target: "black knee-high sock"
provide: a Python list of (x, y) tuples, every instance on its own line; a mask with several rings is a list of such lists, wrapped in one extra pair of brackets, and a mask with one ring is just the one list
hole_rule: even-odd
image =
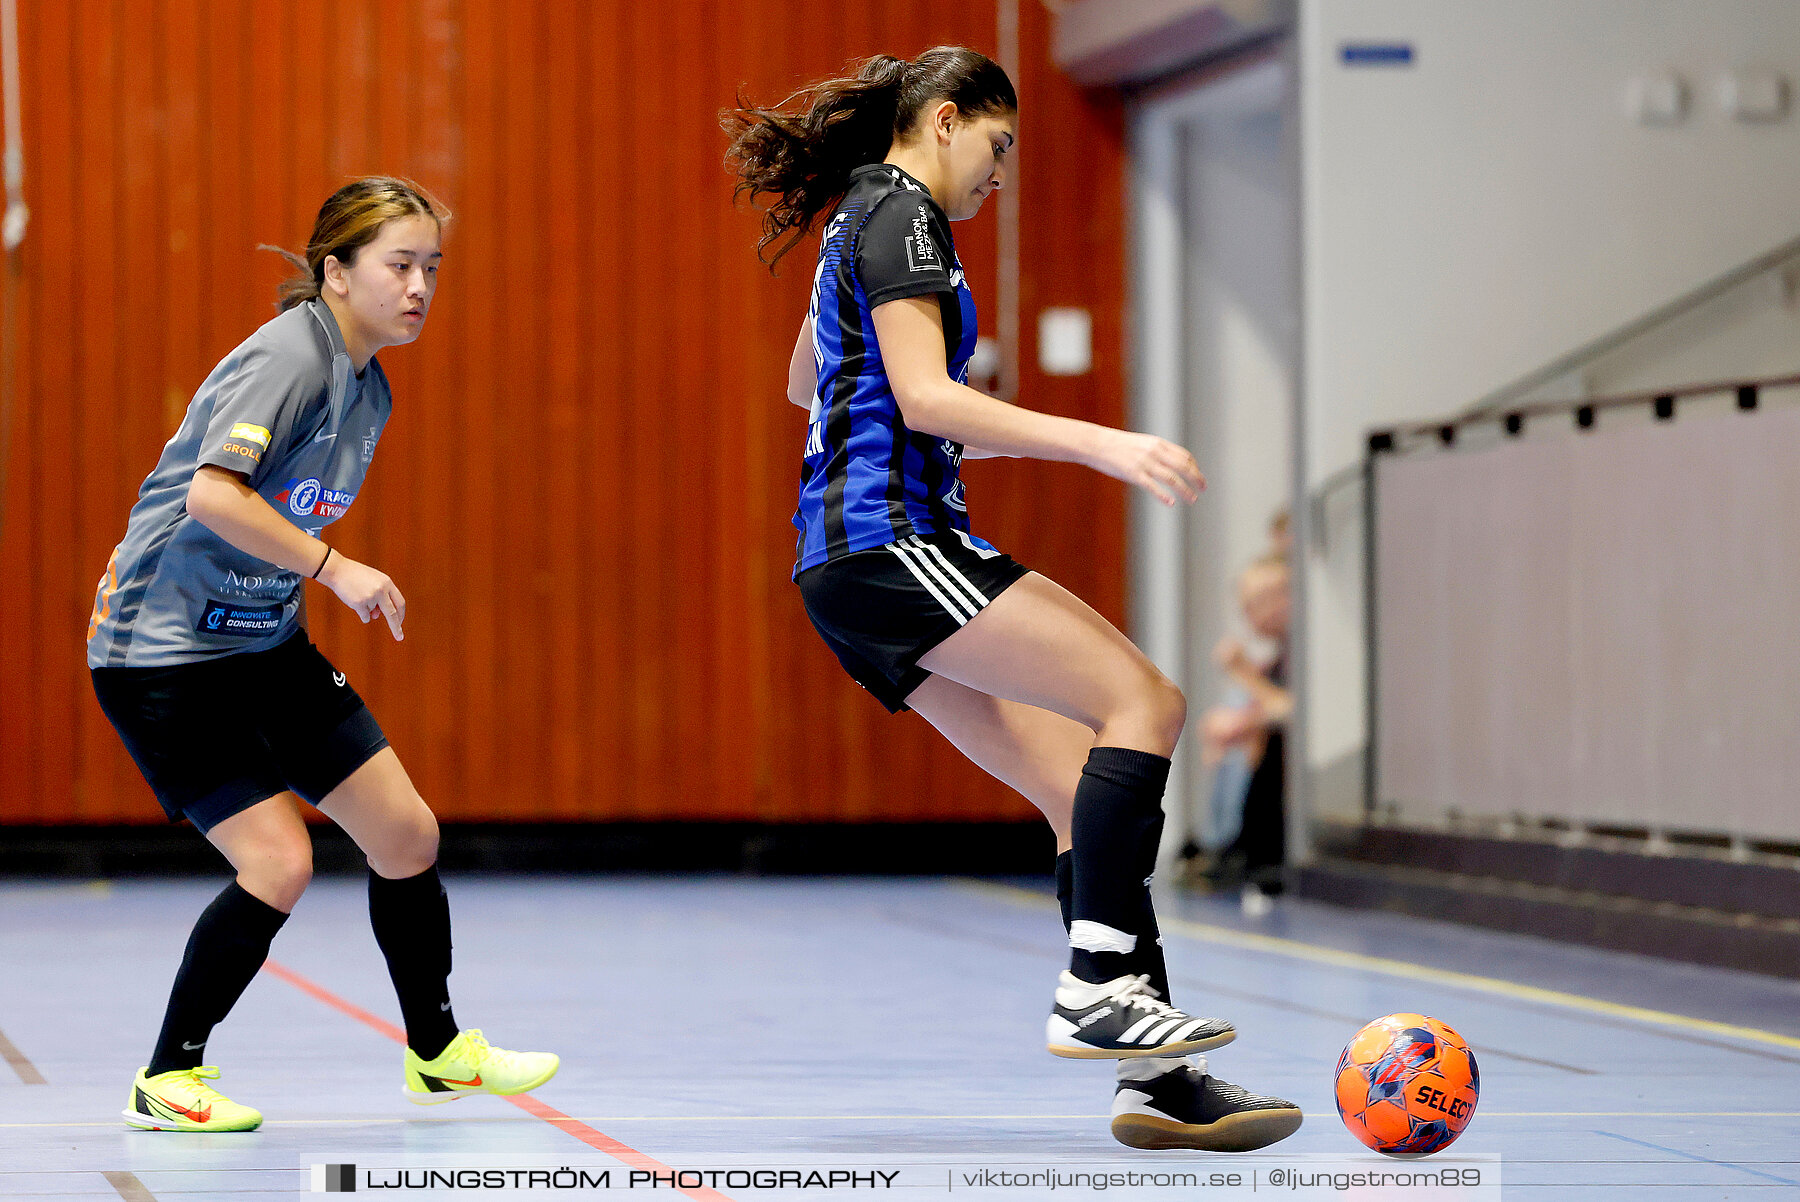
[[(1155, 990), (1164, 1002), (1172, 1001), (1160, 932), (1149, 888), (1143, 890), (1143, 928), (1140, 934), (1138, 950), (1131, 956), (1127, 971), (1136, 974), (1148, 974), (1150, 987)], [(1154, 864), (1155, 844), (1153, 844), (1151, 860)], [(1156, 840), (1160, 843), (1160, 826)]]
[(385, 957), (402, 1012), (409, 1047), (425, 1061), (437, 1058), (458, 1033), (446, 986), (453, 959), (448, 901), (435, 866), (415, 876), (396, 880), (385, 878), (371, 870), (369, 880), (370, 917), (375, 937)]
[(208, 905), (195, 924), (173, 986), (160, 1033), (147, 1070), (150, 1075), (200, 1066), (212, 1028), (225, 1017), (266, 960), (272, 940), (289, 916), (252, 895), (234, 880)]
[[(1140, 937), (1140, 947), (1127, 958), (1136, 962), (1127, 970), (1135, 974), (1149, 974), (1151, 985), (1165, 1001), (1170, 1000), (1170, 991), (1161, 944), (1160, 932), (1147, 889), (1144, 895), (1143, 933)], [(1074, 878), (1073, 851), (1060, 853), (1055, 860), (1056, 891), (1065, 932), (1072, 927)]]
[(1055, 860), (1055, 887), (1063, 924), (1066, 932), (1071, 928), (1073, 917), (1073, 891), (1074, 885), (1073, 852), (1058, 853)]
[(1131, 749), (1097, 746), (1091, 750), (1075, 794), (1073, 812), (1071, 942), (1074, 946), (1071, 970), (1080, 979), (1097, 984), (1127, 974), (1151, 974), (1151, 983), (1166, 999), (1168, 987), (1148, 888), (1163, 824), (1162, 799), (1171, 763), (1167, 758)]

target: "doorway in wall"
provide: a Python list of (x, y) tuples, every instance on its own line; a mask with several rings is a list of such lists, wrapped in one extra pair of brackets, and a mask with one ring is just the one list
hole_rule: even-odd
[[(1231, 685), (1212, 660), (1213, 647), (1225, 634), (1246, 634), (1237, 603), (1236, 576), (1268, 549), (1271, 517), (1289, 506), (1293, 490), (1298, 339), (1298, 187), (1290, 99), (1291, 67), (1280, 55), (1273, 55), (1138, 102), (1132, 116), (1136, 366), (1132, 402), (1136, 425), (1182, 442), (1195, 452), (1210, 486), (1198, 505), (1178, 515), (1136, 497), (1131, 530), (1133, 625), (1147, 652), (1184, 686), (1194, 715), (1228, 695)], [(1234, 818), (1210, 812), (1211, 773), (1200, 765), (1197, 742), (1189, 738), (1172, 782), (1165, 848), (1171, 852), (1191, 838), (1205, 845), (1226, 835)]]

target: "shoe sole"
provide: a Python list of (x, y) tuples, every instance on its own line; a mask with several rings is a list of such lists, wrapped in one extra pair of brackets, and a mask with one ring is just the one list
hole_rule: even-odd
[(415, 1091), (408, 1086), (403, 1086), (403, 1095), (416, 1105), (435, 1105), (448, 1103), (466, 1097), (483, 1095), (502, 1096), (512, 1096), (529, 1092), (544, 1085), (556, 1075), (560, 1068), (560, 1061), (539, 1078), (513, 1089), (499, 1090), (486, 1088), (444, 1091)]
[(1282, 1109), (1243, 1112), (1229, 1115), (1211, 1124), (1186, 1124), (1158, 1116), (1136, 1113), (1121, 1114), (1112, 1120), (1111, 1131), (1115, 1139), (1128, 1146), (1148, 1150), (1189, 1149), (1219, 1152), (1249, 1152), (1268, 1146), (1292, 1135), (1303, 1123), (1303, 1113), (1298, 1109)]
[(165, 1120), (142, 1114), (133, 1110), (123, 1110), (121, 1115), (127, 1125), (140, 1130), (157, 1131), (174, 1131), (198, 1133), (247, 1132), (256, 1130), (261, 1124), (261, 1119), (247, 1126), (237, 1126), (203, 1125), (184, 1120)]
[(1235, 1030), (1228, 1030), (1222, 1033), (1202, 1039), (1193, 1039), (1143, 1048), (1104, 1049), (1087, 1045), (1074, 1045), (1047, 1043), (1046, 1048), (1052, 1054), (1063, 1058), (1112, 1060), (1170, 1056), (1210, 1050), (1233, 1042), (1237, 1036)]

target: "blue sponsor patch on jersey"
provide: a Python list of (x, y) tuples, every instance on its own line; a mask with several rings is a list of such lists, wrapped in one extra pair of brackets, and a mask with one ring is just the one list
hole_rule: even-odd
[(303, 481), (298, 480), (290, 481), (288, 487), (276, 498), (286, 502), (291, 512), (298, 516), (311, 516), (320, 492), (320, 481), (316, 478), (310, 478)]
[(319, 479), (315, 477), (302, 480), (295, 478), (289, 480), (283, 490), (276, 494), (275, 501), (286, 505), (290, 512), (297, 517), (323, 517), (329, 520), (334, 520), (344, 515), (356, 496), (354, 492), (323, 487)]
[(281, 628), (285, 606), (281, 605), (258, 607), (237, 606), (213, 600), (208, 602), (196, 626), (198, 633), (247, 637), (262, 637), (276, 633)]

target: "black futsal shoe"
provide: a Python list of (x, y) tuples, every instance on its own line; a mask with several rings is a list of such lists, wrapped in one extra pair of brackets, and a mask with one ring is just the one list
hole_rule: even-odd
[(1303, 1111), (1287, 1100), (1255, 1094), (1186, 1065), (1149, 1081), (1119, 1081), (1112, 1113), (1111, 1132), (1119, 1142), (1140, 1149), (1194, 1149), (1218, 1152), (1249, 1152), (1287, 1138), (1302, 1126)]
[(1177, 1055), (1219, 1047), (1235, 1039), (1235, 1028), (1224, 1020), (1194, 1017), (1158, 999), (1158, 993), (1148, 985), (1148, 975), (1126, 976), (1098, 985), (1085, 982), (1064, 970), (1056, 992), (1054, 1008), (1047, 1024), (1047, 1050), (1065, 1058), (1114, 1059)]

